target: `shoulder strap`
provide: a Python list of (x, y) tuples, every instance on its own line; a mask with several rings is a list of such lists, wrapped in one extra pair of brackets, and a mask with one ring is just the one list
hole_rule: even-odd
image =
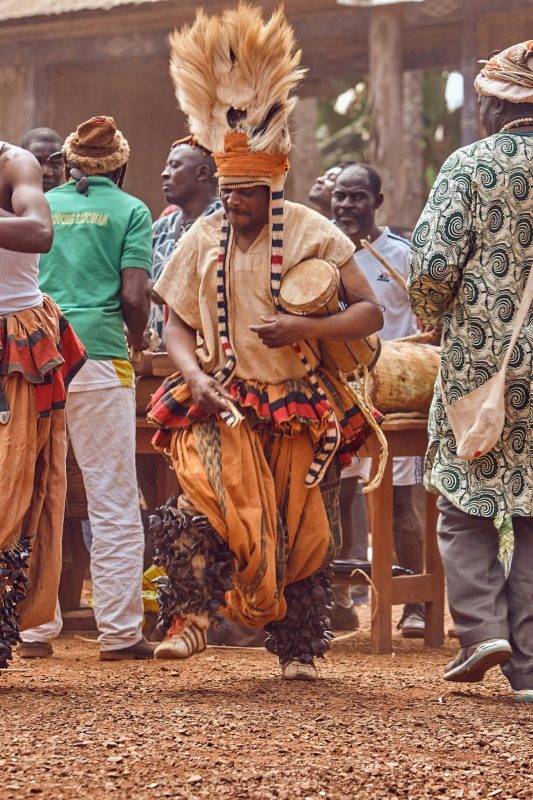
[[(512, 335), (501, 367), (495, 375), (505, 374), (519, 335), (533, 301), (533, 266), (529, 273), (528, 278), (522, 299), (519, 305), (513, 325)], [(442, 371), (439, 369), (438, 381), (439, 379), (442, 395), (443, 403), (446, 408), (450, 408), (447, 400), (442, 379)]]
[(518, 308), (516, 316), (514, 321), (512, 334), (502, 366), (502, 370), (506, 371), (519, 335), (533, 301), (533, 268), (531, 266), (523, 296)]

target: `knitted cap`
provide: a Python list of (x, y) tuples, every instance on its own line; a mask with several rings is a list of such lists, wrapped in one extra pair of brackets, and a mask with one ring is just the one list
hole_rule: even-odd
[(98, 116), (90, 119), (79, 125), (76, 131), (70, 134), (65, 141), (62, 152), (67, 166), (73, 162), (77, 162), (81, 170), (87, 175), (94, 175), (110, 173), (122, 166), (128, 161), (130, 153), (128, 142), (117, 128), (113, 117)]

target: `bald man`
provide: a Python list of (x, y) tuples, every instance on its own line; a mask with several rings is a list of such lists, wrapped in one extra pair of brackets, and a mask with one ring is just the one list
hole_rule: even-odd
[[(174, 143), (171, 148), (162, 173), (162, 187), (167, 203), (179, 206), (178, 210), (156, 221), (153, 226), (152, 255), (153, 281), (157, 280), (175, 248), (177, 242), (183, 233), (189, 229), (198, 217), (212, 213), (222, 207), (217, 195), (217, 181), (214, 175), (216, 167), (210, 152), (198, 145), (194, 145), (189, 137)], [(161, 299), (153, 292), (152, 297), (152, 310), (148, 327), (155, 330), (163, 345), (164, 341), (164, 319)]]

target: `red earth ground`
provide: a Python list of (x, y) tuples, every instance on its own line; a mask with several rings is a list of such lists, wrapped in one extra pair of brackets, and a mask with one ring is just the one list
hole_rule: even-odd
[(442, 666), (456, 652), (457, 642), (448, 639), (442, 649), (428, 650), (418, 641), (406, 641), (395, 635), (393, 656), (375, 656), (369, 652), (368, 611), (364, 608), (362, 629), (352, 641), (337, 643), (321, 666), (318, 684), (282, 682), (275, 659), (262, 650), (211, 649), (187, 662), (98, 662), (98, 646), (67, 634), (54, 644), (54, 657), (41, 661), (14, 661), (14, 671), (0, 676), (1, 731), (0, 736), (0, 799), (5, 800), (33, 797), (61, 800), (93, 799), (132, 800), (167, 798), (322, 800), (398, 798), (533, 799), (533, 705), (513, 705), (506, 682), (498, 670), (493, 670), (480, 685), (445, 684), (441, 679)]

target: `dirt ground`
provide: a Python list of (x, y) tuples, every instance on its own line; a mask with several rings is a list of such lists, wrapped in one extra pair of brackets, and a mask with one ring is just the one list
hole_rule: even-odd
[(506, 682), (496, 669), (479, 685), (445, 684), (440, 677), (444, 662), (456, 652), (457, 642), (448, 639), (440, 650), (427, 650), (421, 642), (395, 638), (393, 656), (376, 656), (369, 653), (368, 611), (363, 609), (364, 625), (353, 641), (337, 643), (321, 666), (318, 684), (282, 682), (275, 659), (263, 650), (211, 649), (188, 662), (98, 662), (98, 646), (67, 634), (54, 645), (54, 657), (45, 661), (15, 661), (13, 667), (24, 671), (0, 675), (1, 730), (0, 735), (0, 798), (10, 800), (34, 796), (51, 800), (193, 798), (338, 800), (376, 798), (533, 799), (533, 706), (512, 705)]

